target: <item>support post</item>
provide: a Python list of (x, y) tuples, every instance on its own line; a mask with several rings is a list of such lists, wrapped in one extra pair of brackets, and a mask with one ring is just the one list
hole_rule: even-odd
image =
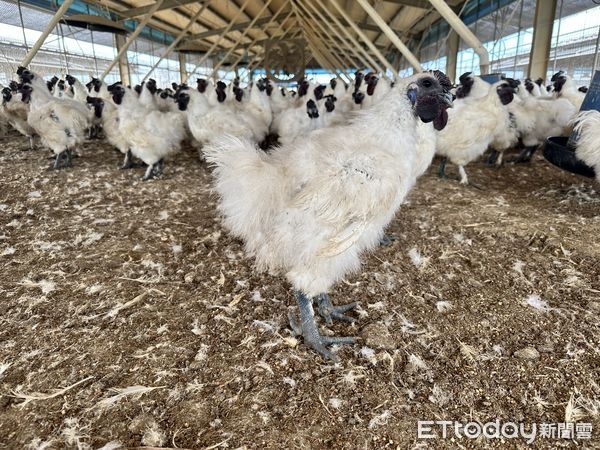
[(373, 20), (376, 24), (392, 43), (402, 54), (417, 72), (422, 72), (423, 69), (419, 61), (406, 45), (402, 42), (393, 30), (388, 26), (386, 22), (366, 0), (356, 0)]
[(184, 38), (186, 34), (196, 22), (197, 20), (207, 7), (211, 4), (213, 0), (205, 0), (201, 7), (193, 16), (189, 21), (185, 28), (178, 34), (173, 42), (168, 46), (154, 65), (150, 69), (144, 77), (142, 81), (143, 82), (147, 79), (163, 60), (165, 58), (172, 52), (180, 41)]
[(65, 0), (64, 2), (56, 12), (38, 39), (33, 46), (27, 53), (22, 61), (20, 65), (26, 67), (31, 62), (37, 53), (44, 43), (48, 36), (56, 26), (73, 2), (73, 0)]
[(387, 59), (386, 59), (372, 42), (359, 27), (355, 24), (353, 20), (339, 4), (337, 0), (331, 0), (331, 3), (344, 19), (351, 27), (358, 36), (366, 43), (369, 48), (377, 57), (384, 66), (391, 70), (395, 78), (399, 78), (398, 74), (396, 70)]
[(187, 78), (187, 59), (186, 54), (182, 52), (178, 52), (179, 67), (180, 77), (180, 83), (184, 83)]
[[(123, 53), (118, 60), (118, 65), (120, 80), (127, 85), (131, 85), (130, 72), (126, 53)], [(115, 35), (115, 39), (117, 51), (118, 52), (122, 49), (125, 44), (125, 37), (122, 35)]]
[(455, 83), (457, 76), (457, 58), (459, 49), (460, 39), (459, 35), (455, 31), (451, 31), (448, 37), (447, 42), (447, 53), (446, 74), (451, 81)]
[(489, 74), (490, 67), (489, 54), (487, 50), (475, 35), (471, 31), (458, 15), (452, 10), (444, 0), (429, 0), (434, 7), (450, 26), (480, 57), (480, 74)]
[(528, 68), (528, 77), (534, 79), (541, 78), (546, 79), (551, 45), (553, 24), (555, 17), (557, 0), (537, 0), (534, 21), (534, 27), (529, 67)]
[(120, 58), (124, 55), (131, 44), (137, 37), (150, 20), (155, 12), (159, 9), (162, 4), (164, 0), (157, 0), (152, 6), (150, 10), (143, 18), (138, 25), (134, 31), (128, 38), (121, 48), (118, 50), (118, 54), (104, 71), (100, 78), (103, 80), (106, 76), (118, 62)]

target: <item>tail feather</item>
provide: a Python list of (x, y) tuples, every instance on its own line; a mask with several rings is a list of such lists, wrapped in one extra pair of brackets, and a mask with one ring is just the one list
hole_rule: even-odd
[(280, 167), (265, 153), (249, 141), (243, 141), (231, 135), (225, 135), (205, 146), (203, 152), (208, 162), (214, 166), (215, 188), (221, 199), (219, 209), (224, 216), (225, 224), (233, 234), (245, 240), (249, 251), (253, 253), (262, 245), (262, 241), (266, 239), (275, 214), (282, 209), (286, 183)]

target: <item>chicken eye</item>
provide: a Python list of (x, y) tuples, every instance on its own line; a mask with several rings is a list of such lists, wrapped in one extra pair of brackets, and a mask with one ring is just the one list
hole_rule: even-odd
[(422, 82), (422, 86), (426, 88), (429, 88), (433, 86), (433, 84), (431, 80), (429, 79), (424, 79)]

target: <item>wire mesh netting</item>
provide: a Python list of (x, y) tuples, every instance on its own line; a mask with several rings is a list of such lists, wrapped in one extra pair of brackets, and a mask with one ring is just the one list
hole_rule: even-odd
[[(112, 33), (94, 31), (73, 27), (60, 22), (50, 34), (30, 65), (31, 69), (46, 78), (56, 75), (70, 74), (84, 81), (92, 76), (100, 76), (113, 60), (117, 54), (115, 37)], [(29, 50), (36, 41), (52, 17), (52, 13), (21, 4), (0, 0), (0, 76), (0, 83), (5, 83), (14, 77), (17, 68)], [(139, 38), (134, 41), (127, 52), (127, 56), (132, 85), (139, 83), (158, 60), (168, 46)], [(163, 86), (180, 80), (179, 63), (176, 53), (172, 53), (169, 57), (163, 59), (151, 75)], [(106, 82), (111, 83), (121, 79), (117, 65), (105, 77)]]
[[(559, 70), (565, 70), (579, 84), (589, 84), (593, 73), (593, 65), (597, 57), (600, 38), (600, 6), (588, 0), (558, 0), (553, 30), (548, 70), (548, 77)], [(507, 76), (518, 78), (526, 78), (532, 44), (536, 0), (513, 0), (508, 4), (482, 17), (469, 25), (470, 29), (484, 45), (490, 55), (491, 71), (503, 73)], [(419, 55), (424, 67), (428, 69), (445, 69), (447, 61), (447, 41), (449, 29), (444, 26), (431, 31), (437, 33), (433, 40), (420, 48)], [(457, 76), (465, 72), (479, 73), (479, 56), (461, 40), (457, 57)], [(479, 0), (471, 0), (471, 4), (476, 2), (475, 13), (479, 13), (478, 8), (483, 2)], [(406, 64), (401, 67), (401, 74), (412, 72)]]

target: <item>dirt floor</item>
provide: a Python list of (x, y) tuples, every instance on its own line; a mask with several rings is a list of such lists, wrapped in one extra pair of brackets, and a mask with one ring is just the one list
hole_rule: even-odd
[(334, 303), (360, 302), (356, 325), (334, 324), (331, 333), (359, 336), (359, 344), (338, 349), (339, 365), (330, 364), (290, 335), (286, 311), (295, 304), (290, 287), (282, 278), (256, 273), (241, 244), (221, 227), (210, 190), (211, 173), (190, 148), (166, 166), (164, 179), (141, 183), (142, 170), (118, 171), (122, 156), (102, 143), (87, 143), (72, 169), (52, 173), (44, 150), (23, 151), (27, 140), (13, 134), (0, 143), (0, 448), (58, 449), (131, 447), (293, 449), (526, 448), (525, 439), (417, 440), (417, 420), (508, 421), (532, 423), (580, 422), (594, 425), (591, 440), (536, 439), (533, 448), (600, 447), (600, 192), (594, 182), (560, 171), (537, 155), (532, 164), (494, 169), (478, 163), (466, 167), (472, 181), (483, 188), (463, 187), (453, 180), (439, 180), (433, 167), (418, 183), (388, 231), (399, 239), (365, 257), (362, 271), (347, 278), (331, 293)]

